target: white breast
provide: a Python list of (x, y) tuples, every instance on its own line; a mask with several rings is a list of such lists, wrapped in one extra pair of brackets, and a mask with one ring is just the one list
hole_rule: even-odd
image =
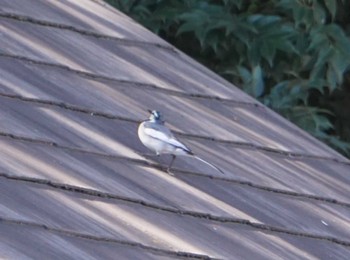
[(138, 131), (138, 135), (141, 142), (149, 149), (153, 151), (158, 154), (164, 153), (164, 142), (161, 141), (154, 138), (148, 134), (146, 133), (144, 123), (141, 123), (139, 126)]

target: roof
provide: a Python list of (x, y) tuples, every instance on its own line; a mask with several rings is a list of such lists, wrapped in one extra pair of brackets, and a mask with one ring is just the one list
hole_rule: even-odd
[[(0, 247), (0, 256), (4, 258), (41, 258), (60, 259), (64, 258), (147, 259), (183, 258), (260, 259), (277, 259), (323, 258), (344, 259), (350, 255), (350, 161), (284, 119), (127, 17), (99, 1), (2, 0), (0, 10), (0, 221)], [(156, 109), (162, 111), (169, 127), (175, 132), (176, 136), (200, 156), (223, 169), (226, 174), (222, 175), (192, 158), (178, 158), (174, 164), (174, 177), (164, 172), (170, 156), (156, 158), (143, 155), (150, 152), (138, 141), (137, 130), (139, 122), (148, 116), (147, 109)]]

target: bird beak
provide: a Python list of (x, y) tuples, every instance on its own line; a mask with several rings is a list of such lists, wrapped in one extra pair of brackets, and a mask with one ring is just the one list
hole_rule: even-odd
[(152, 110), (148, 109), (146, 110), (150, 113), (152, 113)]

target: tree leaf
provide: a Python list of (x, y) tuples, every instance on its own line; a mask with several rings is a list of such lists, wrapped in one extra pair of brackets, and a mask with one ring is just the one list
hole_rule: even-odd
[(187, 32), (191, 32), (195, 31), (198, 26), (196, 23), (190, 22), (186, 22), (182, 24), (178, 29), (176, 33), (176, 37), (177, 36), (183, 33)]
[[(325, 24), (327, 15), (325, 10), (322, 6), (318, 1), (314, 1), (313, 4), (313, 12), (314, 20), (319, 24)], [(333, 0), (335, 1), (337, 0)]]
[(329, 41), (326, 34), (323, 33), (320, 28), (316, 28), (310, 32), (310, 36), (311, 40), (309, 47), (307, 48), (307, 52), (313, 51), (314, 50), (318, 50), (321, 48), (325, 48), (329, 46)]
[(338, 77), (333, 67), (332, 66), (328, 66), (327, 71), (327, 72), (326, 76), (328, 85), (330, 90), (333, 91), (335, 90), (338, 84)]
[(337, 10), (337, 1), (335, 0), (324, 0), (324, 2), (327, 8), (331, 15), (333, 21), (335, 19)]
[(263, 73), (261, 68), (260, 65), (258, 65), (254, 67), (252, 73), (252, 87), (253, 93), (255, 97), (259, 97), (263, 94), (264, 90), (264, 86)]
[(237, 66), (237, 69), (242, 80), (245, 85), (246, 85), (250, 84), (252, 80), (252, 76), (249, 70), (242, 66)]
[(331, 60), (330, 59), (331, 66), (332, 66), (337, 77), (337, 83), (340, 84), (341, 84), (345, 70), (350, 66), (350, 61), (343, 56), (341, 52), (336, 50)]
[(258, 41), (253, 41), (250, 46), (249, 46), (247, 55), (248, 57), (249, 63), (253, 65), (254, 66), (258, 65), (260, 61), (261, 57), (260, 52), (260, 42)]
[(269, 64), (271, 68), (272, 66), (273, 68), (273, 61), (275, 57), (276, 51), (276, 49), (273, 43), (274, 42), (267, 41), (263, 41), (261, 45), (261, 53), (262, 57), (264, 57)]

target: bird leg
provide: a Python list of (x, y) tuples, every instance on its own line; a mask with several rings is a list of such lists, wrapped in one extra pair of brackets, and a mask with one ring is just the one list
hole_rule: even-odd
[(174, 174), (170, 172), (171, 167), (173, 163), (176, 158), (176, 156), (174, 155), (172, 155), (172, 159), (167, 169), (168, 174), (173, 176)]

